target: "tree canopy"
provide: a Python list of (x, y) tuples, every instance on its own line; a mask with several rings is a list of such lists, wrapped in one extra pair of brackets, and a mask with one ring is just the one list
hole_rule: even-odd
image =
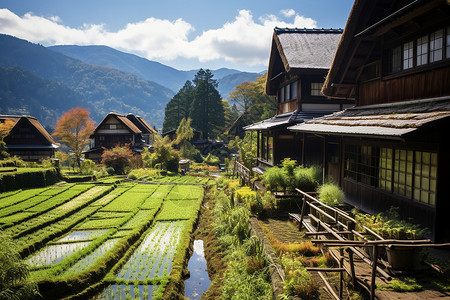
[(220, 129), (224, 124), (224, 110), (221, 97), (217, 90), (217, 81), (211, 78), (214, 76), (208, 69), (206, 70), (200, 69), (195, 76), (194, 80), (193, 80), (196, 86), (194, 94), (194, 98), (191, 107), (191, 112), (190, 116), (192, 119), (192, 124), (194, 128), (202, 132), (204, 139), (218, 134)]
[(265, 94), (264, 88), (267, 74), (265, 74), (257, 78), (255, 82), (244, 82), (236, 86), (235, 90), (230, 93), (229, 100), (234, 102), (238, 105), (238, 109), (244, 116), (244, 122), (246, 125), (266, 119), (272, 117), (276, 112), (276, 102), (274, 98)]
[(79, 169), (81, 169), (81, 164), (80, 160), (83, 149), (88, 142), (89, 137), (95, 128), (94, 121), (89, 118), (90, 112), (86, 109), (81, 107), (77, 107), (71, 109), (61, 116), (57, 123), (53, 136), (60, 138), (62, 142), (66, 144), (73, 152)]
[(183, 118), (186, 119), (190, 116), (190, 109), (194, 95), (194, 91), (195, 87), (193, 86), (192, 82), (188, 80), (180, 90), (167, 104), (165, 110), (165, 116), (163, 124), (163, 132), (167, 132), (176, 129), (180, 123)]

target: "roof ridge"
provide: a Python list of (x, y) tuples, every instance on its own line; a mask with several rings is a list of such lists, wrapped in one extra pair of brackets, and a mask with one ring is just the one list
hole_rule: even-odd
[(339, 28), (338, 29), (328, 28), (296, 28), (298, 27), (292, 28), (285, 28), (275, 27), (274, 30), (277, 34), (284, 33), (343, 33), (343, 29)]

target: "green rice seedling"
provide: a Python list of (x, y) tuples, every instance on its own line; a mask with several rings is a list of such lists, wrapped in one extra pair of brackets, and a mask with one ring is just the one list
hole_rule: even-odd
[(137, 208), (139, 208), (142, 203), (150, 196), (150, 194), (144, 193), (132, 193), (129, 191), (127, 191), (115, 199), (107, 205), (100, 210), (105, 211), (132, 211)]
[(78, 243), (60, 244), (54, 245), (50, 245), (44, 248), (30, 257), (26, 260), (29, 265), (33, 268), (43, 267), (58, 263), (67, 257), (75, 252), (87, 247), (90, 242), (80, 242)]
[(142, 226), (143, 225), (152, 221), (156, 213), (156, 209), (152, 209), (150, 210), (141, 210), (136, 213), (131, 219), (124, 224), (121, 228), (126, 229), (131, 229)]
[(141, 206), (140, 209), (143, 210), (150, 210), (157, 209), (160, 207), (164, 200), (163, 198), (160, 198), (148, 197)]
[(65, 218), (59, 221), (53, 223), (47, 226), (15, 239), (16, 244), (19, 248), (19, 252), (23, 253), (27, 253), (31, 249), (35, 249), (38, 244), (44, 243), (63, 233), (68, 232), (70, 229), (81, 221), (85, 219), (96, 211), (99, 207), (91, 207), (89, 206), (71, 215), (70, 218)]
[(201, 186), (177, 185), (173, 187), (173, 188), (167, 196), (167, 199), (174, 200), (200, 199), (203, 198), (203, 194), (204, 190)]
[[(164, 273), (163, 272), (162, 267), (168, 267), (168, 265), (162, 265), (162, 261), (167, 260), (172, 260), (180, 240), (182, 230), (185, 224), (183, 221), (177, 221), (175, 222), (157, 222), (144, 238), (141, 243), (122, 267), (117, 276), (117, 279), (134, 280), (147, 280)], [(170, 273), (170, 270), (165, 270), (166, 274)], [(140, 269), (141, 266), (145, 268)]]
[[(41, 193), (50, 188), (46, 187), (45, 188), (41, 188), (29, 189), (20, 191), (17, 193), (13, 193), (2, 198), (0, 202), (0, 209), (19, 203), (25, 200), (27, 200)], [(2, 193), (4, 194), (8, 194), (9, 192), (7, 193)]]
[(173, 187), (173, 185), (159, 185), (157, 189), (154, 191), (150, 197), (153, 198), (165, 198), (169, 193)]
[(159, 213), (155, 219), (159, 221), (166, 220), (183, 220), (190, 219), (194, 217), (198, 214), (201, 205), (201, 201), (197, 200), (180, 200), (176, 201), (164, 201), (162, 209)]
[(112, 189), (112, 187), (108, 186), (96, 186), (60, 206), (36, 217), (6, 229), (5, 232), (6, 232), (16, 238), (25, 235), (50, 224), (54, 222), (62, 219), (76, 211), (86, 206)]
[(50, 198), (50, 196), (43, 196), (37, 195), (25, 201), (20, 202), (16, 204), (6, 207), (0, 210), (0, 218), (13, 214), (17, 212), (24, 211), (28, 209), (41, 203)]
[(127, 221), (132, 215), (131, 213), (119, 218), (98, 219), (94, 219), (88, 220), (76, 227), (80, 230), (85, 229), (92, 229), (113, 228), (117, 228), (119, 227)]
[(7, 192), (1, 193), (0, 194), (0, 199), (2, 199), (6, 197), (9, 197), (18, 193), (22, 191), (21, 189), (17, 190)]
[(79, 241), (85, 241), (92, 240), (106, 233), (108, 231), (106, 230), (83, 230), (81, 231), (77, 230), (71, 232), (65, 236), (57, 240), (55, 243), (61, 243)]
[(97, 261), (101, 260), (103, 256), (107, 255), (110, 251), (118, 243), (119, 239), (115, 238), (116, 239), (108, 239), (101, 245), (92, 252), (86, 256), (81, 259), (76, 263), (64, 272), (61, 276), (64, 277), (70, 277), (75, 275), (78, 273), (86, 271), (94, 265)]

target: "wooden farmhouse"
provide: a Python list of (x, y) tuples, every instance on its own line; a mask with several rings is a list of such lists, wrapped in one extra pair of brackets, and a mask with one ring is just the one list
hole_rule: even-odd
[(331, 65), (337, 46), (342, 34), (342, 29), (287, 29), (275, 28), (273, 36), (266, 85), (266, 94), (277, 98), (277, 113), (274, 117), (246, 126), (244, 130), (256, 132), (258, 141), (257, 154), (258, 158), (256, 171), (263, 172), (264, 168), (279, 164), (285, 158), (291, 158), (302, 164), (313, 164), (321, 161), (321, 138), (297, 133), (287, 130), (288, 127), (313, 118), (336, 112), (353, 105), (354, 101), (346, 99), (328, 100), (321, 93), (325, 77)]
[(156, 132), (143, 118), (135, 116), (132, 114), (124, 115), (116, 113), (109, 113), (98, 125), (91, 136), (91, 143), (90, 150), (83, 152), (86, 158), (97, 162), (101, 162), (101, 156), (104, 148), (112, 148), (117, 145), (122, 145), (129, 144), (131, 148), (134, 152), (141, 152), (144, 147), (148, 147), (153, 143)]
[(346, 194), (347, 202), (369, 213), (383, 212), (392, 207), (398, 207), (401, 218), (430, 227), (432, 237), (437, 241), (450, 240), (449, 212), (450, 178), (449, 132), (450, 128), (450, 3), (445, 0), (415, 1), (403, 1), (381, 0), (363, 1), (357, 0), (354, 4), (322, 91), (327, 96), (333, 99), (353, 99), (357, 102), (355, 107), (290, 127), (293, 132), (320, 137), (326, 150), (323, 160), (326, 172), (340, 184)]
[(54, 152), (59, 146), (57, 145), (52, 137), (45, 129), (36, 118), (29, 116), (0, 115), (0, 123), (4, 123), (6, 120), (10, 120), (15, 124), (9, 133), (10, 134), (3, 139), (8, 149), (8, 153), (12, 156), (16, 156), (25, 161), (37, 161), (54, 156)]

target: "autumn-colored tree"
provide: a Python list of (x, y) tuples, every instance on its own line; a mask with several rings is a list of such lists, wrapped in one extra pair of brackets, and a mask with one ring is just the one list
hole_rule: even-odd
[(6, 158), (9, 157), (9, 153), (7, 151), (6, 145), (4, 141), (3, 140), (5, 137), (9, 135), (9, 133), (14, 126), (15, 124), (14, 122), (8, 119), (7, 119), (2, 123), (0, 123), (0, 159)]
[(57, 123), (53, 136), (60, 138), (62, 142), (66, 144), (74, 153), (75, 159), (80, 171), (81, 168), (81, 164), (80, 160), (83, 149), (88, 142), (88, 138), (92, 133), (95, 127), (95, 122), (89, 118), (90, 112), (86, 109), (81, 107), (77, 107), (71, 109), (61, 116)]
[(125, 168), (130, 165), (131, 160), (133, 156), (133, 154), (128, 144), (122, 146), (118, 145), (111, 149), (105, 149), (102, 154), (102, 164), (106, 165), (106, 166), (114, 168), (116, 174), (125, 174)]

